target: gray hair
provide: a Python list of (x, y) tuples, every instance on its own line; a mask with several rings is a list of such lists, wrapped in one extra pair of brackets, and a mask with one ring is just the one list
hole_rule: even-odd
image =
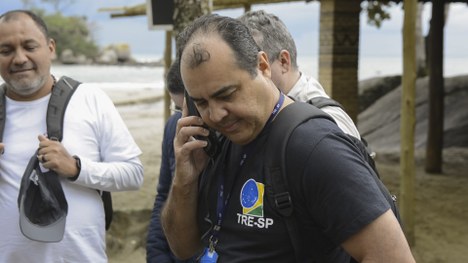
[(297, 70), (297, 51), (295, 43), (290, 33), (285, 25), (276, 15), (268, 13), (262, 10), (257, 11), (250, 11), (237, 18), (248, 27), (257, 43), (257, 44), (263, 51), (267, 53), (270, 63), (273, 63), (278, 57), (282, 49), (283, 50), (287, 50), (290, 54), (292, 66)]

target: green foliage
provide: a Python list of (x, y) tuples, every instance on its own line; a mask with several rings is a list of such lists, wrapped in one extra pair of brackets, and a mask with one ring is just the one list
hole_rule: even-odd
[(25, 9), (29, 9), (43, 18), (48, 27), (51, 36), (56, 42), (56, 52), (59, 57), (64, 49), (71, 49), (75, 55), (82, 54), (89, 58), (93, 58), (99, 53), (99, 48), (92, 37), (92, 33), (85, 17), (73, 16), (66, 17), (62, 15), (60, 9), (71, 7), (75, 0), (40, 0), (39, 2), (52, 5), (55, 11), (55, 14), (47, 14), (45, 10), (37, 7), (37, 1), (33, 0), (21, 0)]
[(73, 16), (65, 17), (59, 12), (51, 15), (44, 15), (43, 18), (49, 29), (50, 35), (56, 42), (57, 55), (60, 56), (61, 52), (66, 49), (69, 49), (73, 51), (75, 55), (82, 54), (88, 57), (92, 58), (96, 56), (99, 49), (92, 37), (92, 35), (87, 24), (86, 18), (84, 17)]
[(29, 9), (36, 8), (38, 4), (41, 3), (50, 4), (56, 12), (64, 11), (62, 10), (65, 8), (71, 7), (74, 4), (75, 0), (40, 0), (39, 2), (35, 0), (21, 0), (24, 9)]
[(384, 0), (380, 1), (367, 1), (363, 9), (367, 9), (367, 16), (368, 18), (367, 23), (371, 25), (375, 25), (379, 29), (383, 21), (391, 18), (390, 14), (385, 10), (385, 9), (391, 6), (391, 2)]

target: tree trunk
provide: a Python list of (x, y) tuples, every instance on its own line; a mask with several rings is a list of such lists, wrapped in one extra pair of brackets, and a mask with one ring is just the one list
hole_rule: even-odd
[(173, 14), (174, 25), (173, 34), (175, 37), (191, 22), (202, 15), (210, 13), (212, 8), (210, 5), (211, 0), (174, 0), (174, 16)]
[[(166, 36), (164, 57), (165, 65), (164, 76), (166, 88), (167, 87), (166, 76), (169, 68), (172, 63), (172, 37), (176, 38), (179, 33), (191, 22), (195, 19), (207, 13), (211, 12), (212, 6), (211, 7), (212, 0), (173, 0), (174, 2), (173, 27), (173, 31), (166, 31)], [(165, 89), (164, 96), (164, 118), (166, 122), (171, 113), (170, 110), (171, 99), (167, 89)], [(177, 47), (176, 50), (177, 53)]]
[(430, 30), (430, 34), (429, 55), (430, 59), (429, 70), (429, 113), (428, 132), (426, 150), (426, 157), (425, 170), (429, 173), (441, 173), (443, 160), (442, 161), (443, 140), (444, 118), (444, 89), (443, 66), (443, 57), (444, 19), (445, 15), (444, 8), (444, 0), (433, 0), (432, 7), (432, 14)]
[(170, 106), (171, 102), (171, 98), (167, 88), (168, 86), (167, 79), (167, 75), (170, 67), (172, 63), (172, 31), (166, 31), (165, 38), (165, 42), (164, 59), (165, 63), (164, 74), (164, 80), (166, 88), (164, 94), (164, 123), (166, 123), (169, 118), (171, 114)]
[(417, 75), (418, 77), (422, 77), (427, 76), (427, 72), (426, 51), (427, 53), (425, 42), (425, 37), (423, 33), (422, 26), (422, 14), (424, 7), (424, 3), (418, 3), (418, 6), (416, 20), (416, 27), (415, 31), (416, 35), (416, 55), (417, 71)]
[(400, 169), (401, 184), (400, 185), (400, 210), (406, 236), (410, 245), (415, 246), (414, 221), (414, 187), (415, 175), (414, 152), (415, 116), (415, 95), (416, 73), (415, 29), (416, 25), (417, 0), (404, 0), (404, 7), (403, 45), (403, 68), (402, 87), (401, 108), (400, 131), (401, 136)]

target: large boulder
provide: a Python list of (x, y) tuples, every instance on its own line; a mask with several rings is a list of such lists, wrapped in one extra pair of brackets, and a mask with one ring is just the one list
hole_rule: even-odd
[(64, 49), (60, 55), (60, 61), (64, 64), (76, 64), (76, 59), (73, 51), (69, 49)]
[(130, 47), (128, 44), (122, 43), (120, 44), (118, 44), (114, 45), (114, 50), (116, 51), (117, 57), (119, 62), (129, 62), (131, 59), (131, 54)]
[[(400, 127), (401, 85), (379, 99), (373, 104), (358, 116), (358, 127), (361, 134), (368, 142), (373, 150), (386, 152), (399, 151), (400, 143)], [(444, 120), (444, 147), (468, 147), (468, 76), (458, 76), (445, 79), (445, 94), (444, 103), (445, 107)], [(415, 99), (416, 112), (415, 149), (424, 149), (426, 145), (428, 121), (428, 77), (421, 78), (416, 81), (416, 101)]]
[(118, 61), (118, 56), (115, 50), (111, 49), (107, 49), (103, 50), (96, 60), (97, 63), (104, 64), (116, 64)]
[(75, 55), (73, 51), (70, 49), (66, 49), (64, 50), (63, 50), (60, 56), (60, 62), (64, 64), (90, 64), (92, 63), (92, 59), (86, 57), (85, 55), (81, 54), (77, 54)]
[(131, 55), (130, 45), (123, 43), (121, 44), (113, 44), (105, 47), (101, 52), (101, 53), (96, 60), (97, 63), (104, 64), (119, 64), (123, 63), (130, 64), (135, 64), (135, 62)]
[(401, 78), (400, 74), (395, 76), (391, 76), (379, 77), (370, 78), (359, 82), (358, 88), (359, 92), (359, 112), (361, 112), (368, 108), (368, 107), (374, 103), (380, 98), (392, 90), (398, 87), (401, 83)]

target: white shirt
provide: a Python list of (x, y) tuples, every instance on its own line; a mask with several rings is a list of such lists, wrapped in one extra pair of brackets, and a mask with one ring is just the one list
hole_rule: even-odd
[(143, 179), (143, 168), (138, 156), (141, 152), (109, 97), (101, 90), (89, 84), (81, 84), (72, 97), (65, 112), (63, 138), (62, 142), (69, 153), (80, 157), (82, 167), (78, 179), (74, 182), (62, 178), (62, 185), (68, 204), (68, 213), (63, 240), (57, 243), (45, 243), (32, 241), (23, 236), (20, 230), (17, 201), (21, 178), (29, 159), (35, 152), (39, 145), (38, 134), (46, 134), (46, 112), (50, 95), (34, 101), (16, 101), (6, 98), (6, 119), (4, 136), (5, 152), (0, 158), (0, 234), (0, 263), (59, 262), (90, 262), (94, 263), (107, 262), (105, 239), (105, 221), (102, 201), (96, 189), (112, 191), (135, 190), (141, 186)]
[[(329, 97), (325, 92), (322, 86), (313, 77), (308, 77), (301, 73), (301, 76), (297, 82), (287, 95), (293, 98), (297, 101), (302, 101), (304, 102), (316, 97)], [(345, 133), (353, 136), (359, 139), (361, 138), (359, 132), (357, 128), (352, 120), (344, 110), (338, 107), (327, 106), (320, 109), (332, 117), (335, 121), (341, 130)]]

